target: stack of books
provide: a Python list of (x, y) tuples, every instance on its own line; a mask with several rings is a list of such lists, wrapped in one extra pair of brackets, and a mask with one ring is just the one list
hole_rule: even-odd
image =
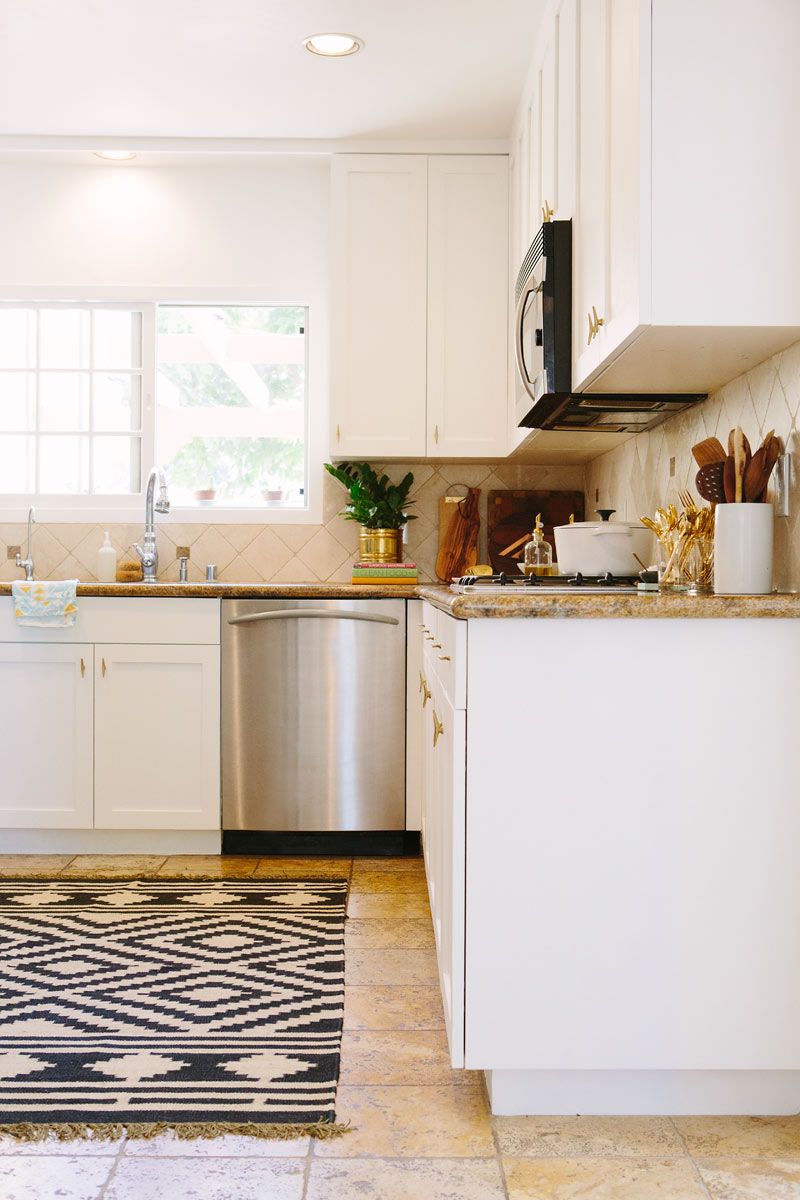
[(353, 564), (352, 575), (352, 583), (357, 584), (383, 584), (393, 586), (407, 584), (413, 585), (417, 583), (418, 577), (416, 563), (371, 563), (357, 562)]

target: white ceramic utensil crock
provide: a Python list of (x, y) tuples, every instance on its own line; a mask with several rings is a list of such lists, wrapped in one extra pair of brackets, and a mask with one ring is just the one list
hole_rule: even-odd
[(652, 544), (652, 533), (638, 523), (601, 521), (597, 522), (579, 522), (555, 527), (556, 556), (559, 574), (601, 575), (609, 572), (616, 576), (638, 575), (643, 565), (651, 562)]
[(774, 516), (772, 503), (726, 503), (717, 505), (715, 519), (714, 560), (714, 593), (719, 594), (768, 594), (772, 589)]

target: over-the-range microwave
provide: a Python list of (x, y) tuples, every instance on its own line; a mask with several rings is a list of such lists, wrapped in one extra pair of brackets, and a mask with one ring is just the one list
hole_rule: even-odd
[(572, 391), (572, 221), (555, 220), (542, 225), (523, 259), (515, 287), (515, 320), (513, 334), (517, 367), (516, 390), (516, 414), (518, 426), (533, 429), (601, 433), (635, 433), (650, 429), (676, 413), (706, 398), (704, 394), (665, 394), (658, 393), (612, 394)]

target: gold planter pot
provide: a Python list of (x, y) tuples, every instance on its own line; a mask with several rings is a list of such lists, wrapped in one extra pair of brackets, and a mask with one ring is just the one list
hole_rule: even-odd
[(361, 527), (359, 538), (359, 557), (361, 562), (376, 563), (396, 563), (402, 561), (402, 529), (384, 529), (380, 528), (372, 529)]

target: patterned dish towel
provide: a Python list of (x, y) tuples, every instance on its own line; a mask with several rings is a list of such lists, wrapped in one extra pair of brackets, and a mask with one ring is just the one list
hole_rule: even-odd
[(76, 591), (78, 579), (58, 581), (35, 581), (31, 582), (16, 580), (12, 582), (12, 593), (16, 623), (21, 626), (46, 628), (57, 627), (64, 628), (74, 626), (77, 615)]

